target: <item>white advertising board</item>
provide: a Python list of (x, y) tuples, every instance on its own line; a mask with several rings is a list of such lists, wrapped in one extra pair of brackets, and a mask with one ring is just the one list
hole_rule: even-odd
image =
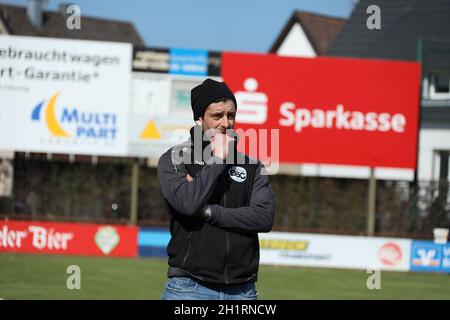
[(1, 35), (0, 43), (0, 149), (12, 149), (19, 151), (123, 156), (127, 155), (130, 95), (132, 44), (121, 43), (15, 36)]
[(404, 271), (409, 271), (409, 267), (411, 244), (411, 239), (385, 238), (349, 236), (298, 233), (275, 232), (259, 234), (260, 244), (260, 264), (268, 264), (336, 268), (363, 269), (376, 268), (381, 270)]
[[(163, 153), (176, 144), (188, 138), (189, 134), (189, 129), (195, 124), (193, 119), (191, 106), (190, 95), (191, 89), (203, 82), (205, 78), (204, 76), (184, 76), (160, 73), (138, 72), (132, 72), (131, 110), (130, 121), (129, 155), (135, 156), (159, 158)], [(214, 77), (217, 81), (221, 78)]]

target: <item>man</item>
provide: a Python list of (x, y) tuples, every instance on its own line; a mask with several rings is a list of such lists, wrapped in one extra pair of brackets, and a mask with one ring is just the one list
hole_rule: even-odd
[(259, 264), (259, 247), (258, 232), (269, 232), (273, 226), (274, 214), (274, 203), (272, 190), (267, 176), (261, 163), (236, 151), (237, 137), (233, 131), (237, 109), (235, 96), (225, 83), (208, 79), (191, 90), (191, 102), (194, 118), (197, 124), (191, 128), (189, 140), (171, 148), (161, 156), (158, 165), (158, 175), (163, 196), (169, 208), (171, 239), (167, 248), (169, 258), (168, 279), (162, 295), (163, 300), (184, 299), (257, 299), (256, 281)]

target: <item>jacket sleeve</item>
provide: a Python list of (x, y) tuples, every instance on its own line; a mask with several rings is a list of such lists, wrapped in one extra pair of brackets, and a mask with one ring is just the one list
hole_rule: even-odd
[(269, 232), (272, 228), (274, 220), (274, 195), (267, 175), (261, 173), (264, 168), (260, 163), (253, 181), (250, 203), (249, 206), (234, 208), (226, 208), (222, 206), (214, 204), (210, 205), (211, 212), (210, 223), (215, 226), (236, 231), (249, 232)]
[(187, 171), (183, 163), (177, 164), (173, 161), (171, 152), (170, 150), (161, 156), (158, 162), (158, 167), (157, 171), (162, 193), (165, 200), (176, 210), (182, 214), (193, 216), (197, 212), (205, 205), (212, 194), (217, 183), (217, 179), (221, 174), (225, 168), (225, 164), (215, 163), (205, 164), (192, 181), (187, 181)]

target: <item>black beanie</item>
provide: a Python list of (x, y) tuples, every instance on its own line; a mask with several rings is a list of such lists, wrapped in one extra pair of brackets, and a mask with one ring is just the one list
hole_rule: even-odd
[(225, 82), (219, 82), (208, 78), (201, 84), (195, 87), (191, 91), (191, 104), (193, 112), (194, 120), (196, 120), (203, 115), (206, 108), (212, 103), (218, 100), (223, 98), (230, 99), (234, 102), (237, 109), (237, 105), (235, 97), (233, 93), (226, 84)]

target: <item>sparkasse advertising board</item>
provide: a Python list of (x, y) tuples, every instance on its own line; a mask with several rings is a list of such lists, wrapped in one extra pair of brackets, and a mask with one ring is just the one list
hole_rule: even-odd
[(284, 57), (268, 54), (247, 54), (224, 52), (222, 56), (221, 76), (235, 93), (238, 106), (236, 121), (236, 127), (244, 129), (279, 129), (279, 159), (281, 163), (302, 163), (348, 165), (395, 168), (416, 169), (416, 159), (419, 101), (420, 65), (414, 62), (323, 57), (315, 58)]

